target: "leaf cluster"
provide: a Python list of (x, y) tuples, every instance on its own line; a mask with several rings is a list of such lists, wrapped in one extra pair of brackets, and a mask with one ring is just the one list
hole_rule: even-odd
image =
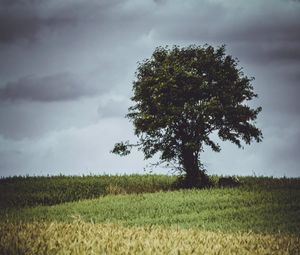
[[(131, 99), (135, 104), (129, 108), (128, 118), (133, 122), (136, 134), (140, 141), (137, 145), (144, 153), (146, 159), (151, 157), (158, 152), (161, 152), (161, 161), (181, 161), (182, 150), (190, 149), (197, 157), (204, 145), (208, 145), (215, 151), (220, 151), (220, 146), (210, 138), (210, 134), (216, 130), (221, 140), (228, 140), (241, 147), (241, 140), (248, 144), (253, 140), (262, 141), (262, 131), (255, 127), (254, 122), (262, 108), (251, 109), (245, 102), (257, 97), (251, 84), (252, 78), (247, 77), (238, 66), (238, 60), (229, 55), (225, 55), (225, 45), (217, 48), (208, 45), (200, 46), (193, 45), (186, 47), (173, 46), (172, 48), (167, 47), (158, 47), (150, 58), (139, 63), (136, 73), (136, 79), (133, 84), (134, 95)], [(129, 154), (128, 148), (134, 145), (119, 143), (113, 152), (123, 155)]]

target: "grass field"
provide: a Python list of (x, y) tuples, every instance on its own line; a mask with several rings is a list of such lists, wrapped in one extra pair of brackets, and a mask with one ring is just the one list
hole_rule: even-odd
[(0, 233), (6, 233), (0, 240), (0, 253), (3, 254), (150, 254), (226, 254), (247, 254), (251, 255), (256, 254), (300, 254), (300, 242), (299, 237), (284, 235), (266, 235), (250, 233), (229, 233), (206, 231), (195, 229), (190, 229), (164, 228), (160, 226), (134, 227), (130, 228), (118, 225), (108, 224), (95, 224), (77, 221), (70, 224), (53, 222), (52, 223), (0, 224)]
[(0, 208), (15, 207), (13, 208), (20, 207), (38, 205), (51, 205), (65, 202), (76, 201), (82, 199), (88, 199), (106, 195), (109, 194), (123, 194), (149, 192), (155, 192), (161, 190), (169, 190), (172, 184), (175, 180), (175, 176), (157, 175), (134, 175), (112, 176), (108, 175), (96, 176), (91, 175), (85, 176), (62, 176), (36, 177), (18, 177), (18, 176), (0, 179)]
[[(300, 254), (300, 179), (253, 177), (242, 177), (243, 186), (236, 188), (214, 188), (202, 190), (172, 190), (172, 183), (175, 179), (169, 176), (139, 176), (123, 176), (53, 177), (15, 178), (0, 180), (2, 196), (0, 202), (0, 254), (90, 254), (94, 253), (99, 254), (193, 254)], [(63, 204), (64, 200), (35, 200), (37, 194), (59, 194), (58, 190), (65, 185), (78, 188), (76, 197), (70, 193), (68, 197), (70, 201)], [(8, 199), (18, 197), (21, 201), (23, 196), (26, 201), (21, 205), (14, 206), (17, 200), (9, 203)], [(101, 192), (88, 192), (82, 197), (78, 187)], [(93, 188), (88, 189), (88, 182)], [(27, 206), (37, 204), (37, 206)]]

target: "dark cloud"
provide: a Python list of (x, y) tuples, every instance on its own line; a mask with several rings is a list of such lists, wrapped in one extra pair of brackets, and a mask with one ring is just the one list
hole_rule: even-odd
[(27, 0), (12, 0), (14, 1), (5, 0), (0, 2), (0, 43), (13, 43), (19, 40), (28, 40), (30, 41), (38, 39), (42, 31), (47, 30), (53, 31), (58, 30), (62, 30), (66, 27), (75, 26), (81, 21), (93, 20), (97, 19), (102, 20), (110, 16), (112, 7), (115, 7), (120, 1), (89, 1), (88, 3), (84, 1), (73, 1), (61, 2), (49, 1)]
[[(21, 10), (17, 13), (11, 14), (10, 11), (6, 12), (3, 7), (0, 10), (0, 42), (5, 43), (9, 43), (14, 41), (18, 39), (25, 39), (23, 38), (29, 39), (27, 38), (33, 39), (35, 36), (38, 30), (40, 25), (39, 26), (40, 21), (38, 17), (33, 13), (34, 14), (28, 15), (24, 14)], [(16, 15), (15, 14), (18, 16), (16, 17), (12, 17), (12, 15)]]
[[(299, 61), (300, 55), (300, 21), (299, 17), (300, 9), (300, 4), (286, 1), (273, 1), (255, 2), (250, 6), (235, 2), (230, 1), (226, 2), (216, 1), (212, 2), (206, 1), (201, 2), (193, 2), (193, 4), (186, 4), (174, 9), (169, 5), (170, 9), (164, 17), (162, 12), (159, 19), (164, 22), (155, 28), (155, 38), (165, 40), (172, 40), (175, 42), (188, 42), (220, 44), (227, 44), (234, 52), (248, 60), (258, 63), (259, 62), (263, 63), (274, 62)], [(269, 5), (273, 5), (271, 9)]]
[(86, 96), (92, 96), (96, 94), (99, 90), (95, 87), (87, 86), (80, 78), (68, 73), (61, 73), (55, 75), (42, 77), (30, 76), (22, 78), (14, 82), (7, 83), (5, 87), (0, 89), (0, 100), (4, 101), (9, 100), (21, 100), (40, 101), (44, 101), (49, 102), (53, 101), (74, 100)]
[[(298, 43), (300, 40), (300, 36), (298, 32), (300, 27), (299, 14), (300, 8), (300, 4), (290, 3), (283, 1), (274, 1), (274, 6), (270, 9), (270, 2), (267, 1), (260, 4), (254, 4), (255, 8), (247, 8), (245, 5), (240, 7), (240, 9), (236, 9), (236, 16), (226, 21), (230, 22), (230, 27), (225, 24), (226, 28), (217, 35), (231, 42), (237, 41), (239, 42), (252, 43), (256, 42), (261, 43), (269, 43), (269, 45), (284, 43), (290, 44), (291, 43)], [(239, 20), (239, 23), (234, 21)]]
[[(261, 127), (265, 138), (263, 143), (251, 145), (242, 151), (222, 143), (223, 151), (218, 154), (211, 153), (204, 160), (210, 164), (209, 171), (230, 170), (234, 173), (251, 174), (254, 170), (258, 175), (261, 169), (265, 169), (264, 174), (278, 171), (276, 175), (280, 175), (282, 167), (290, 168), (285, 173), (292, 175), (297, 175), (299, 160), (295, 152), (299, 146), (299, 102), (300, 32), (300, 1), (286, 0), (256, 0), (246, 5), (243, 1), (205, 0), (201, 1), (159, 0), (146, 1), (132, 0), (70, 0), (66, 1), (44, 0), (0, 0), (0, 164), (0, 168), (12, 169), (20, 166), (30, 168), (44, 168), (53, 163), (58, 168), (74, 169), (75, 165), (82, 169), (86, 167), (82, 162), (96, 162), (94, 167), (101, 167), (106, 161), (108, 171), (112, 170), (115, 159), (104, 156), (99, 162), (99, 151), (108, 153), (114, 142), (130, 136), (133, 129), (123, 117), (128, 108), (133, 76), (137, 66), (136, 62), (149, 57), (156, 46), (177, 44), (182, 46), (193, 44), (227, 45), (227, 52), (240, 60), (240, 66), (244, 67), (245, 74), (256, 78), (253, 84), (259, 97), (254, 104), (264, 106), (258, 120), (258, 126)], [(143, 161), (136, 162), (137, 154), (133, 154), (133, 160), (123, 159), (120, 164), (113, 167), (123, 169), (126, 162), (143, 166)], [(43, 155), (49, 156), (49, 150), (52, 156), (46, 161)], [(119, 134), (118, 138), (112, 129), (118, 129)], [(65, 141), (69, 139), (69, 147), (64, 147)], [(16, 149), (21, 150), (21, 154), (14, 153)], [(107, 140), (104, 146), (103, 139)]]
[(43, 17), (40, 12), (42, 7), (46, 4), (44, 1), (26, 1), (19, 0), (9, 1), (5, 0), (0, 2), (0, 43), (11, 43), (20, 40), (29, 40), (31, 41), (35, 39), (39, 31), (45, 27), (49, 27), (55, 25), (61, 25), (66, 22), (61, 20), (48, 17)]
[(283, 66), (284, 65), (291, 65), (291, 68), (300, 61), (300, 39), (299, 43), (295, 43), (291, 44), (287, 43), (271, 43), (273, 44), (260, 42), (261, 43), (243, 44), (232, 44), (231, 48), (233, 48), (237, 55), (248, 62), (263, 65), (269, 64), (278, 66), (279, 65)]

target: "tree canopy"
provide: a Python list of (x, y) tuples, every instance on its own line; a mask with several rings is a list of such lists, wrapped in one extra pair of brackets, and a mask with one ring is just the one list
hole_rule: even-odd
[(185, 185), (190, 186), (208, 186), (208, 179), (201, 165), (200, 156), (204, 145), (211, 147), (215, 152), (220, 152), (220, 145), (211, 139), (211, 133), (216, 132), (222, 141), (228, 140), (242, 148), (242, 141), (249, 145), (253, 140), (258, 142), (262, 141), (262, 131), (255, 126), (255, 121), (259, 112), (261, 111), (261, 107), (253, 109), (245, 102), (257, 97), (251, 84), (252, 78), (247, 77), (238, 66), (238, 60), (229, 55), (225, 55), (225, 46), (215, 48), (208, 45), (200, 46), (193, 45), (186, 47), (157, 47), (151, 57), (139, 63), (136, 73), (136, 79), (133, 83), (133, 95), (132, 100), (134, 104), (129, 110), (127, 117), (133, 122), (135, 133), (139, 140), (138, 144), (131, 144), (127, 141), (116, 144), (112, 152), (121, 155), (129, 155), (131, 147), (136, 146), (143, 151), (146, 160), (159, 152), (161, 162), (174, 163), (181, 167), (185, 173)]

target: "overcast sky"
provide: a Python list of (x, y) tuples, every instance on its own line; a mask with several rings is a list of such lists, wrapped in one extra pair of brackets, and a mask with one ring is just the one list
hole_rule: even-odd
[[(300, 176), (300, 119), (299, 115), (300, 105), (300, 2), (293, 0), (222, 1), (218, 0), (88, 0), (0, 0), (0, 176), (20, 175), (89, 174), (108, 174), (142, 173), (146, 163), (140, 151), (125, 158), (109, 153), (115, 143), (125, 139), (135, 141), (132, 124), (124, 117), (131, 102), (132, 88), (137, 62), (149, 57), (157, 46), (171, 45), (208, 44), (215, 46), (226, 44), (228, 53), (239, 59), (246, 75), (255, 77), (253, 84), (255, 91), (259, 96), (252, 105), (262, 106), (263, 110), (257, 121), (257, 126), (262, 129), (264, 138), (262, 143), (254, 143), (242, 150), (229, 143), (221, 143), (223, 150), (219, 153), (211, 152), (208, 147), (201, 157), (209, 174), (288, 176)], [(166, 169), (156, 168), (154, 172), (169, 173)]]

